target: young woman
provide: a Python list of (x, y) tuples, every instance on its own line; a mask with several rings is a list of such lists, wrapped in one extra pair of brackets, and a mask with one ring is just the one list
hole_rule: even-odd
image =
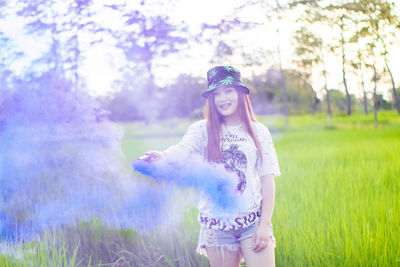
[(237, 267), (243, 255), (247, 267), (271, 266), (275, 265), (274, 251), (275, 241), (272, 230), (271, 217), (272, 217), (275, 191), (274, 178), (280, 175), (279, 166), (271, 136), (269, 130), (255, 119), (248, 96), (249, 90), (241, 81), (240, 73), (236, 68), (229, 66), (217, 66), (207, 71), (208, 89), (201, 95), (207, 99), (205, 109), (205, 119), (192, 124), (179, 143), (163, 151), (149, 151), (145, 154), (150, 157), (150, 161), (164, 158), (173, 159), (186, 158), (195, 153), (202, 155), (204, 160), (211, 163), (223, 164), (226, 171), (237, 175), (237, 188), (238, 196), (246, 204), (240, 212), (222, 220), (212, 213), (207, 199), (199, 203), (199, 222), (201, 227), (197, 252), (207, 256), (212, 267), (228, 266)]

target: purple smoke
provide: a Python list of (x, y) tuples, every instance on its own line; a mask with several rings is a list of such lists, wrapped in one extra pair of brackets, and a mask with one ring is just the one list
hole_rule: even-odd
[(183, 188), (193, 188), (197, 191), (204, 194), (209, 198), (213, 200), (213, 212), (221, 215), (233, 213), (238, 209), (237, 194), (235, 191), (237, 177), (226, 172), (223, 166), (217, 165), (214, 166), (193, 158), (189, 160), (171, 162), (163, 160), (151, 162), (145, 159), (138, 159), (133, 162), (134, 169), (157, 180), (162, 180), (171, 182), (178, 185)]
[[(162, 169), (163, 175), (158, 177), (168, 181), (161, 182), (134, 175), (129, 166), (124, 166), (124, 156), (121, 150), (121, 142), (124, 133), (120, 126), (107, 120), (106, 113), (95, 100), (78, 90), (74, 90), (72, 84), (48, 73), (39, 78), (26, 82), (22, 82), (17, 88), (0, 92), (0, 239), (14, 241), (34, 238), (43, 231), (57, 229), (63, 226), (73, 226), (80, 222), (96, 218), (102, 221), (107, 227), (140, 230), (164, 227), (177, 222), (182, 215), (177, 210), (192, 204), (195, 197), (189, 194), (184, 203), (177, 205), (176, 196), (182, 193), (182, 188), (194, 188), (215, 198), (217, 207), (230, 209), (234, 208), (232, 198), (227, 192), (231, 184), (217, 175), (210, 175), (210, 169), (200, 165), (195, 166), (190, 174), (184, 167), (178, 174), (179, 168)], [(172, 176), (166, 176), (168, 171), (173, 171)]]
[(104, 112), (95, 100), (80, 91), (71, 89), (71, 84), (54, 76), (49, 75), (22, 85), (12, 91), (1, 92), (0, 106), (0, 239), (16, 240), (33, 238), (43, 230), (56, 229), (62, 226), (72, 226), (82, 221), (87, 221), (94, 217), (98, 218), (109, 227), (132, 229), (141, 229), (157, 227), (170, 204), (173, 190), (165, 190), (166, 185), (155, 185), (147, 181), (138, 182), (130, 174), (129, 166), (123, 166), (123, 155), (121, 151), (121, 141), (123, 137), (123, 131), (121, 127), (107, 120)]

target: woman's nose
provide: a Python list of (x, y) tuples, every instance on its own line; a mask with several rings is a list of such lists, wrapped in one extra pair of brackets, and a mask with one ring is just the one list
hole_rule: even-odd
[(225, 101), (227, 99), (227, 95), (225, 94), (220, 94), (218, 97), (218, 99), (221, 103), (221, 101)]

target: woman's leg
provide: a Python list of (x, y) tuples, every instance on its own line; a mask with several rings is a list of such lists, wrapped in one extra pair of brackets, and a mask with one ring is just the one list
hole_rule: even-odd
[(253, 249), (253, 242), (252, 238), (246, 238), (240, 242), (241, 248), (241, 252), (245, 260), (246, 264), (247, 267), (258, 267), (260, 266), (271, 267), (275, 266), (274, 243), (271, 241), (269, 246), (259, 252), (255, 252)]
[(239, 251), (233, 251), (225, 248), (217, 247), (208, 247), (207, 249), (206, 247), (207, 254), (209, 261), (211, 267), (238, 267), (239, 265), (240, 260), (239, 255)]

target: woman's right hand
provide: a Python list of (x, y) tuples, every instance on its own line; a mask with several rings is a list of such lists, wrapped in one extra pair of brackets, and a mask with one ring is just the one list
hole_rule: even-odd
[(148, 161), (151, 162), (156, 161), (162, 159), (166, 158), (165, 157), (165, 153), (164, 151), (150, 150), (145, 153), (145, 157), (146, 156), (148, 157)]

